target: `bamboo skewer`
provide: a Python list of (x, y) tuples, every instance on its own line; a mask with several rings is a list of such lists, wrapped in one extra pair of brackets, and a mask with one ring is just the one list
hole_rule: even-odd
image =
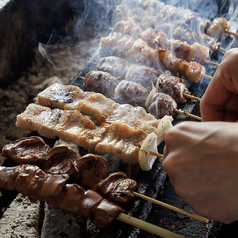
[[(201, 121), (201, 118), (197, 116), (183, 111), (176, 109), (174, 109), (175, 112), (181, 114), (182, 114), (186, 116), (190, 117), (197, 120)], [(189, 97), (196, 100), (200, 101), (200, 99), (196, 97), (192, 96), (189, 95), (189, 94), (185, 94), (190, 96), (187, 97)], [(85, 79), (85, 77), (79, 76), (80, 78)]]
[(207, 223), (210, 220), (206, 218), (192, 213), (186, 211), (171, 205), (165, 203), (160, 201), (141, 194), (136, 192), (133, 192), (134, 195), (141, 198), (152, 202), (167, 208), (178, 212), (183, 214), (194, 218)]
[(238, 37), (238, 33), (235, 33), (228, 30), (225, 31), (225, 32), (234, 36)]
[(217, 49), (224, 53), (228, 52), (227, 51), (227, 50), (221, 47), (220, 47)]
[(183, 238), (185, 237), (180, 235), (165, 229), (147, 222), (134, 217), (128, 215), (124, 213), (120, 213), (116, 219), (125, 223), (129, 224), (147, 231), (160, 236), (167, 238)]
[(213, 62), (214, 61), (205, 60), (205, 63), (210, 64), (217, 66), (219, 66), (219, 63)]
[(178, 109), (174, 109), (175, 112), (181, 114), (186, 115), (184, 116), (188, 116), (197, 120), (201, 121), (201, 117), (199, 117), (195, 115), (182, 111)]
[(183, 93), (183, 94), (185, 97), (199, 101), (202, 100), (200, 98), (189, 94)]
[(212, 79), (212, 77), (208, 75), (204, 74), (203, 77), (208, 79)]

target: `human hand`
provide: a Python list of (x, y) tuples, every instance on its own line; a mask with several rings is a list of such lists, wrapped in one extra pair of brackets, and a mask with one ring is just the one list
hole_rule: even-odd
[(221, 63), (217, 69), (202, 98), (200, 104), (201, 115), (202, 121), (233, 121), (233, 122), (238, 120), (238, 48), (233, 48), (225, 54)]
[(165, 138), (165, 142), (163, 163), (163, 169), (167, 172), (176, 193), (180, 196), (194, 209), (196, 213), (213, 220), (225, 223), (229, 223), (238, 220), (238, 201), (237, 203), (238, 194), (238, 123), (220, 122), (182, 122), (167, 131)]

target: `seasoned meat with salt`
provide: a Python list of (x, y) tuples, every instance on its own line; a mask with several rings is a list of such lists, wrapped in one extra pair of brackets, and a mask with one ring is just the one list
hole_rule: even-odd
[(154, 87), (158, 77), (159, 77), (159, 73), (153, 68), (146, 66), (142, 64), (132, 64), (129, 68), (126, 75), (126, 80), (135, 82), (140, 84), (144, 87), (149, 91), (151, 91), (153, 87)]
[(114, 97), (113, 99), (117, 102), (121, 104), (125, 104), (128, 103), (134, 106), (137, 106), (144, 107), (145, 101), (148, 95), (148, 90), (139, 83), (134, 82), (132, 81), (122, 80), (117, 86), (114, 93)]
[(96, 93), (101, 93), (107, 97), (111, 98), (113, 96), (115, 89), (119, 82), (116, 77), (112, 76), (110, 73), (102, 71), (95, 70), (88, 73), (87, 73), (84, 79), (84, 86), (88, 91), (92, 91)]
[(128, 62), (124, 59), (120, 57), (112, 56), (107, 56), (109, 57), (104, 57), (99, 59), (96, 63), (96, 70), (101, 71), (107, 72), (119, 80), (121, 80), (125, 79), (125, 77), (127, 70), (129, 66)]
[(174, 76), (173, 75), (161, 74), (157, 81), (156, 86), (158, 92), (167, 94), (174, 99), (177, 104), (186, 102), (186, 99), (183, 94), (186, 93), (186, 94), (190, 94), (190, 93), (187, 88), (182, 79)]
[(230, 29), (230, 25), (228, 21), (224, 18), (222, 18), (216, 17), (211, 23), (206, 30), (206, 34), (213, 38), (218, 39), (220, 41), (228, 35), (227, 31), (231, 30)]
[[(75, 86), (67, 85), (54, 84), (38, 94), (38, 102), (43, 106), (49, 106), (56, 108), (71, 110), (79, 110), (83, 114), (95, 118), (99, 125), (104, 122), (108, 122), (119, 121), (125, 123), (134, 128), (138, 128), (143, 129), (146, 133), (150, 133), (156, 130), (159, 122), (155, 117), (148, 113), (147, 113), (145, 109), (141, 107), (134, 107), (128, 104), (121, 104), (117, 103), (111, 99), (107, 98), (103, 95), (98, 93), (88, 92), (84, 92), (79, 88)], [(64, 98), (68, 98), (71, 100), (64, 100)]]
[(138, 154), (141, 142), (147, 137), (147, 133), (141, 129), (133, 128), (127, 124), (124, 124), (118, 121), (108, 123), (104, 122), (100, 126), (96, 126), (91, 119), (84, 117), (78, 110), (65, 110), (55, 109), (51, 110), (50, 108), (41, 106), (36, 104), (29, 104), (24, 113), (18, 114), (16, 125), (24, 130), (32, 131), (36, 131), (41, 135), (50, 138), (58, 137), (66, 141), (74, 143), (77, 145), (82, 146), (91, 153), (100, 154), (112, 153), (119, 159), (121, 159), (129, 164), (138, 163)]
[(124, 35), (128, 34), (132, 36), (135, 39), (137, 39), (141, 32), (141, 28), (133, 21), (130, 19), (126, 20), (128, 21), (118, 21), (115, 25), (113, 29), (113, 32), (120, 32), (124, 34)]
[(165, 116), (165, 115), (174, 116), (174, 109), (178, 108), (177, 107), (177, 103), (176, 103), (173, 98), (166, 94), (157, 92), (153, 94), (147, 102), (147, 110), (157, 118), (161, 118)]

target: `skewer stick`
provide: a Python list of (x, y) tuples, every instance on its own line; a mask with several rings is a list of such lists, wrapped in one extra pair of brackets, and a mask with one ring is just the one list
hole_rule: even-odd
[(199, 101), (202, 100), (200, 98), (189, 94), (183, 93), (183, 94), (185, 97)]
[(176, 109), (173, 110), (177, 113), (178, 113), (182, 114), (186, 116), (188, 116), (197, 120), (201, 121), (201, 117), (199, 117), (195, 115), (189, 113)]
[(228, 52), (227, 51), (227, 50), (221, 47), (220, 47), (217, 49), (224, 53)]
[[(176, 109), (173, 110), (177, 113), (178, 113), (182, 114), (186, 116), (189, 116), (190, 117), (201, 121), (201, 118), (192, 114), (186, 112)], [(195, 97), (189, 95), (189, 97), (192, 97), (193, 99), (200, 100), (199, 98)], [(81, 77), (79, 78), (85, 79), (85, 77), (78, 76)]]
[(198, 101), (202, 100), (200, 98), (189, 94), (183, 93), (183, 94), (185, 97), (193, 99)]
[(212, 79), (212, 77), (208, 75), (203, 75), (203, 77), (208, 79)]
[(163, 154), (158, 153), (151, 151), (150, 150), (150, 155), (152, 155), (156, 156), (160, 158), (163, 158)]
[(226, 33), (230, 34), (234, 36), (238, 37), (238, 33), (236, 33), (226, 30)]
[(205, 63), (210, 64), (217, 66), (219, 66), (219, 63), (213, 62), (214, 61), (205, 60)]
[(125, 223), (129, 224), (147, 231), (160, 236), (167, 238), (183, 238), (185, 237), (180, 235), (165, 229), (147, 222), (134, 217), (128, 215), (124, 213), (120, 213), (116, 219)]
[(210, 220), (206, 218), (192, 213), (188, 212), (184, 210), (168, 204), (163, 202), (141, 194), (136, 192), (133, 192), (134, 195), (141, 198), (152, 202), (167, 208), (178, 212), (183, 214), (197, 219), (204, 222), (208, 222)]

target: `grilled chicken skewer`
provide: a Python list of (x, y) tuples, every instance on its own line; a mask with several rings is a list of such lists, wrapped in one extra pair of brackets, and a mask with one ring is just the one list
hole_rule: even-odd
[(157, 118), (161, 118), (166, 115), (174, 117), (175, 113), (184, 114), (182, 115), (188, 116), (197, 120), (201, 121), (201, 118), (197, 116), (187, 113), (177, 109), (177, 104), (173, 98), (167, 94), (159, 92), (155, 89), (153, 89), (148, 96), (146, 100), (145, 104), (147, 111), (153, 115)]
[[(154, 87), (159, 88), (155, 85), (158, 84), (158, 78), (160, 75), (156, 70), (150, 67), (140, 64), (130, 64), (125, 60), (119, 57), (113, 56), (110, 56), (101, 58), (95, 63), (96, 67), (94, 71), (89, 72), (85, 77), (81, 77), (84, 81), (84, 85), (87, 90), (90, 91), (100, 92), (106, 96), (112, 98), (116, 87), (120, 81), (124, 79), (128, 81), (132, 81), (140, 84), (150, 92)], [(170, 92), (169, 95), (173, 97), (177, 103), (182, 103), (186, 102), (186, 97), (199, 101), (201, 99), (191, 95), (186, 87), (183, 79), (173, 76), (168, 72), (161, 75), (166, 75), (167, 80), (163, 80), (164, 83), (160, 82), (160, 86), (164, 90), (166, 87), (166, 93)], [(124, 77), (117, 77), (117, 72), (121, 72), (119, 73)], [(144, 94), (146, 97), (146, 92)]]
[[(43, 174), (42, 179), (46, 176), (44, 173), (57, 174), (64, 174), (69, 176), (67, 182), (76, 180), (81, 183), (79, 185), (98, 191), (97, 187), (109, 200), (121, 203), (125, 203), (134, 198), (134, 195), (153, 202), (192, 217), (202, 220), (201, 217), (187, 212), (183, 210), (135, 192), (137, 185), (135, 181), (127, 178), (127, 176), (122, 172), (110, 173), (108, 164), (106, 162), (102, 157), (93, 155), (87, 155), (82, 157), (73, 150), (66, 146), (57, 146), (51, 149), (43, 140), (41, 137), (35, 136), (24, 138), (15, 141), (5, 146), (2, 151), (1, 155), (13, 160), (21, 164), (27, 163), (40, 164), (40, 168), (44, 168), (39, 174)], [(9, 183), (13, 183), (12, 177), (17, 170), (19, 175), (19, 172), (28, 171), (33, 168), (27, 168), (25, 164), (20, 168), (5, 168), (5, 173), (7, 169), (10, 172), (11, 176), (0, 185), (6, 189), (14, 189), (14, 186), (9, 186)], [(30, 185), (28, 191), (29, 198), (33, 201), (37, 198), (32, 195), (32, 186)], [(88, 177), (90, 176), (91, 179), (84, 180), (82, 175), (78, 178), (74, 176), (82, 173)], [(72, 162), (72, 158), (75, 163), (73, 167), (68, 165)], [(40, 185), (36, 194), (40, 194), (42, 190), (39, 189)], [(36, 180), (35, 183), (40, 183), (40, 180)], [(1, 173), (0, 171), (0, 177), (4, 177)], [(47, 199), (43, 195), (43, 199)], [(19, 179), (19, 176), (15, 179)]]
[[(182, 114), (193, 118), (201, 121), (200, 117), (187, 113), (177, 109), (177, 103), (185, 103), (186, 101), (184, 97), (184, 90), (187, 97), (189, 92), (185, 90), (185, 85), (181, 83), (181, 79), (171, 76), (161, 75), (158, 80), (157, 88), (159, 92), (162, 92), (161, 96), (167, 94), (168, 94), (167, 101), (161, 98), (160, 102), (156, 110), (160, 111), (159, 107), (160, 108), (164, 108), (162, 114), (161, 112), (157, 113), (153, 110), (148, 112), (153, 114), (157, 118), (161, 118), (166, 115), (174, 116), (174, 112)], [(119, 103), (129, 103), (134, 106), (138, 106), (145, 107), (146, 105), (146, 100), (149, 94), (147, 90), (141, 84), (131, 81), (123, 80), (115, 87), (114, 92), (112, 99)], [(105, 86), (107, 82), (107, 80), (104, 83), (105, 77), (101, 77), (99, 83), (97, 79), (100, 77), (94, 78), (93, 77), (99, 74), (103, 76), (104, 72), (98, 71), (93, 71), (88, 73), (84, 79), (84, 84), (87, 90), (91, 90), (101, 93), (106, 90), (100, 86), (98, 84)], [(173, 110), (168, 110), (172, 105)], [(146, 107), (147, 110), (150, 110), (150, 107)], [(111, 75), (110, 79), (114, 78)], [(171, 106), (168, 106), (169, 103)], [(97, 81), (95, 84), (95, 80)], [(195, 99), (199, 100), (198, 98)]]
[(48, 138), (53, 138), (58, 137), (66, 141), (71, 142), (77, 145), (82, 146), (89, 151), (89, 153), (103, 154), (110, 153), (115, 155), (118, 159), (122, 159), (125, 163), (130, 164), (140, 163), (139, 164), (142, 170), (146, 169), (143, 163), (145, 159), (147, 164), (149, 162), (151, 168), (157, 156), (150, 156), (149, 152), (145, 155), (141, 156), (140, 151), (145, 141), (147, 143), (146, 138), (152, 134), (154, 136), (151, 142), (151, 150), (157, 153), (157, 144), (164, 140), (164, 133), (160, 133), (171, 126), (172, 117), (166, 117), (166, 123), (159, 123), (152, 133), (147, 133), (141, 129), (135, 129), (125, 123), (117, 121), (113, 121), (109, 123), (104, 122), (100, 126), (96, 126), (90, 119), (85, 117), (77, 110), (65, 110), (55, 109), (51, 110), (50, 108), (34, 104), (30, 104), (22, 114), (18, 115), (16, 125), (24, 130), (31, 131), (36, 131), (41, 135)]
[[(221, 49), (223, 51), (221, 47), (221, 43), (216, 41), (213, 36), (215, 32), (216, 39), (221, 38), (227, 35), (227, 33), (234, 34), (229, 31), (230, 27), (228, 22), (222, 18), (218, 18), (211, 22), (207, 19), (201, 19), (198, 14), (187, 9), (170, 5), (165, 5), (165, 3), (158, 1), (153, 1), (149, 1), (141, 2), (142, 1), (134, 2), (133, 9), (130, 5), (130, 2), (122, 1), (122, 4), (117, 6), (115, 13), (115, 17), (117, 21), (130, 19), (136, 21), (140, 26), (144, 30), (151, 27), (157, 31), (155, 32), (163, 32), (169, 33), (169, 37), (178, 40), (186, 41), (190, 44), (194, 44), (195, 40), (199, 43), (205, 46), (209, 47), (211, 55), (215, 55), (217, 51)], [(193, 25), (193, 31), (191, 30), (190, 25)]]
[(149, 46), (146, 42), (141, 39), (134, 40), (131, 36), (116, 32), (106, 37), (101, 38), (100, 46), (104, 48), (110, 50), (113, 54), (113, 55), (121, 57), (122, 56), (130, 62), (142, 63), (143, 64), (154, 68), (163, 70), (164, 68), (170, 71), (175, 74), (182, 76), (192, 82), (198, 83), (202, 77), (207, 77), (205, 74), (205, 67), (193, 61), (187, 62), (181, 59), (176, 58), (170, 51), (160, 48), (155, 49)]
[(97, 228), (105, 228), (109, 226), (111, 222), (115, 220), (118, 215), (123, 212), (122, 208), (109, 202), (96, 192), (92, 190), (85, 190), (77, 184), (73, 183), (68, 185), (67, 181), (69, 176), (65, 174), (47, 174), (37, 166), (25, 164), (13, 167), (6, 167), (0, 166), (0, 187), (9, 190), (16, 190), (26, 196), (28, 196), (31, 201), (39, 200), (40, 201), (44, 201), (54, 207), (75, 216), (80, 213), (84, 217), (88, 218), (93, 214), (95, 217), (95, 224)]
[(156, 48), (160, 47), (164, 49), (169, 50), (176, 55), (176, 57), (186, 60), (187, 62), (194, 61), (200, 63), (198, 64), (203, 64), (209, 56), (209, 48), (197, 43), (193, 43), (193, 45), (190, 45), (185, 41), (170, 39), (167, 38), (167, 34), (164, 32), (158, 32), (157, 35), (155, 30), (151, 28), (147, 28), (144, 32), (136, 23), (131, 20), (125, 21), (120, 21), (116, 23), (113, 29), (113, 32), (120, 32), (123, 34), (130, 34), (133, 38), (136, 37), (135, 39), (140, 38), (144, 41), (148, 43), (151, 47)]

